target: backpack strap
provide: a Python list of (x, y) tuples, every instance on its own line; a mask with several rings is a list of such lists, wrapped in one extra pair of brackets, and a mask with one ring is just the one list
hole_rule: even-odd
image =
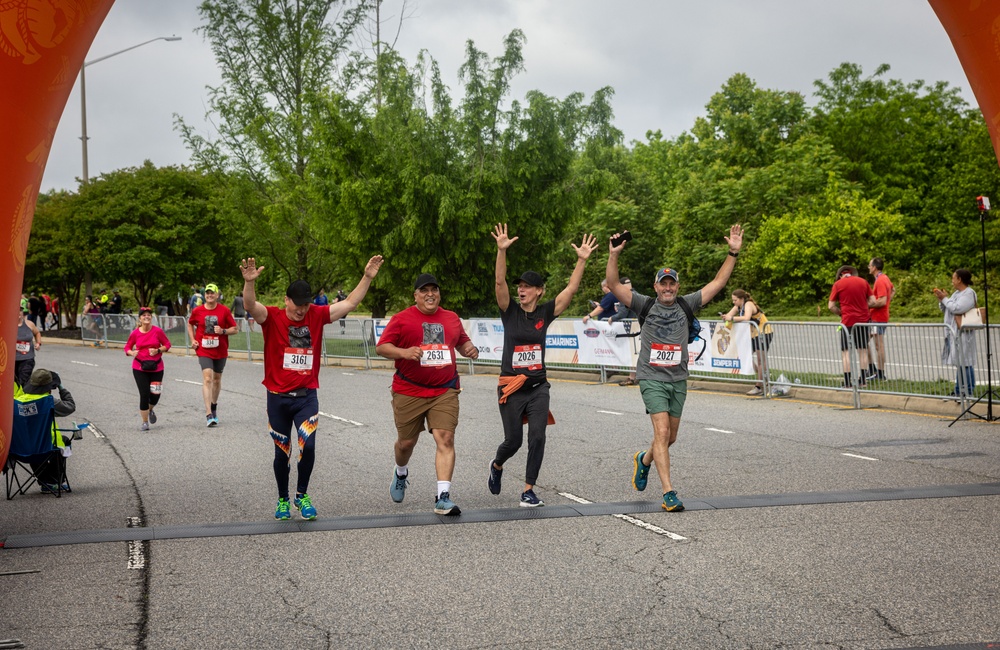
[(646, 318), (650, 312), (654, 304), (656, 299), (655, 297), (651, 297), (644, 306), (637, 314), (637, 319), (641, 327), (643, 326)]

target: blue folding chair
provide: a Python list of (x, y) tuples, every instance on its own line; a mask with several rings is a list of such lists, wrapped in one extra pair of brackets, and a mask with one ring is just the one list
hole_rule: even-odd
[[(10, 501), (15, 495), (23, 494), (36, 483), (42, 485), (44, 491), (61, 498), (62, 492), (71, 492), (66, 474), (63, 453), (64, 445), (59, 445), (54, 436), (62, 436), (55, 426), (54, 398), (50, 394), (42, 398), (28, 401), (15, 400), (11, 443), (7, 461), (3, 469), (5, 475), (6, 497)], [(54, 483), (40, 481), (40, 477), (57, 478)]]

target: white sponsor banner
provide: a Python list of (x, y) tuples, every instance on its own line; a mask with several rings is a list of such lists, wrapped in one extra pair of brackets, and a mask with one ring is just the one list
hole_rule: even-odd
[(591, 319), (587, 323), (577, 320), (571, 321), (575, 333), (579, 339), (579, 363), (612, 366), (629, 366), (632, 360), (631, 344), (629, 339), (618, 335), (624, 334), (624, 326), (619, 323), (612, 324)]
[(467, 331), (473, 343), (479, 349), (479, 359), (486, 360), (501, 361), (503, 346), (503, 325), (501, 319), (470, 319), (468, 323)]
[[(716, 372), (720, 373), (754, 375), (753, 354), (751, 347), (750, 324), (746, 322), (734, 323), (728, 328), (722, 321), (701, 321), (701, 340), (689, 345), (689, 369), (704, 372)], [(703, 341), (707, 342), (705, 352), (697, 362), (693, 360), (703, 345)]]
[(374, 337), (376, 346), (379, 344), (380, 338), (384, 330), (390, 319), (386, 318), (384, 319), (373, 319)]

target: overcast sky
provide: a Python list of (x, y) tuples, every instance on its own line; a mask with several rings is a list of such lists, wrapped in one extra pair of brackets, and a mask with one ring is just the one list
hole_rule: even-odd
[[(514, 82), (512, 96), (520, 99), (533, 88), (560, 98), (578, 90), (589, 96), (604, 85), (614, 87), (615, 122), (629, 140), (643, 140), (647, 131), (660, 129), (668, 139), (690, 129), (713, 93), (734, 73), (745, 72), (762, 88), (801, 91), (812, 102), (813, 83), (843, 62), (859, 63), (868, 74), (883, 62), (891, 66), (890, 76), (904, 80), (947, 81), (974, 107), (975, 101), (952, 45), (927, 1), (923, 0), (411, 0), (396, 48), (410, 61), (424, 48), (439, 62), (444, 80), (458, 97), (457, 74), (468, 38), (493, 57), (502, 53), (502, 38), (516, 27), (526, 33), (525, 70)], [(190, 157), (173, 125), (176, 113), (205, 135), (213, 132), (206, 118), (206, 88), (220, 81), (209, 45), (194, 31), (199, 25), (198, 0), (117, 0), (86, 57), (92, 60), (160, 36), (181, 35), (179, 42), (158, 41), (87, 67), (87, 118), (90, 176), (140, 164), (147, 158), (158, 166), (187, 164)], [(62, 115), (41, 189), (76, 189), (82, 168), (79, 80)], [(398, 13), (402, 0), (385, 0), (384, 14)]]

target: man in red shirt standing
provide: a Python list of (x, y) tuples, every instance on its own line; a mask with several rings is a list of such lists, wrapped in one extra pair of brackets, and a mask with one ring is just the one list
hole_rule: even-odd
[(205, 303), (192, 309), (187, 326), (191, 346), (195, 349), (203, 376), (203, 396), (206, 412), (206, 422), (208, 427), (218, 426), (217, 404), (221, 390), (222, 375), (228, 356), (228, 337), (237, 333), (238, 329), (234, 318), (229, 308), (218, 302), (219, 294), (217, 284), (210, 283), (205, 286)]
[(256, 267), (255, 258), (241, 260), (240, 267), (244, 280), (243, 298), (245, 311), (260, 325), (264, 339), (264, 385), (267, 389), (267, 415), (270, 433), (275, 445), (273, 468), (278, 491), (275, 519), (286, 520), (291, 519), (289, 497), (290, 455), (292, 428), (297, 429), (299, 456), (297, 470), (297, 489), (293, 504), (304, 519), (315, 519), (318, 514), (307, 492), (308, 484), (315, 462), (315, 435), (319, 414), (317, 394), (320, 359), (322, 350), (324, 326), (348, 314), (360, 304), (383, 262), (382, 256), (376, 254), (366, 265), (363, 277), (345, 301), (327, 306), (318, 306), (311, 303), (312, 293), (308, 283), (298, 279), (288, 286), (283, 308), (265, 306), (256, 302), (255, 282), (264, 267)]
[(832, 288), (828, 304), (830, 310), (841, 317), (841, 343), (844, 377), (843, 389), (852, 387), (850, 353), (851, 339), (859, 352), (860, 362), (859, 385), (865, 385), (865, 370), (868, 365), (868, 332), (866, 327), (852, 328), (859, 323), (868, 323), (870, 319), (869, 309), (874, 300), (872, 291), (866, 280), (859, 277), (855, 267), (844, 265), (837, 271), (837, 279)]
[(392, 317), (379, 339), (376, 351), (380, 356), (395, 360), (396, 371), (392, 384), (392, 405), (398, 436), (394, 448), (396, 465), (390, 485), (390, 495), (394, 502), (402, 502), (408, 482), (408, 463), (420, 433), (427, 427), (436, 441), (436, 460), (437, 488), (434, 512), (443, 515), (459, 515), (461, 511), (450, 498), (451, 483), (455, 462), (454, 436), (458, 421), (460, 388), (455, 352), (472, 359), (478, 358), (478, 350), (465, 331), (456, 313), (439, 307), (441, 296), (439, 284), (435, 276), (425, 273), (418, 277), (414, 286), (415, 304)]
[(889, 318), (889, 305), (895, 294), (895, 289), (887, 275), (883, 273), (884, 261), (876, 256), (869, 261), (869, 272), (875, 277), (873, 289), (874, 300), (871, 311), (871, 320), (874, 324), (871, 333), (871, 338), (875, 349), (869, 367), (869, 380), (886, 380), (884, 372), (886, 359), (884, 343), (884, 336)]

